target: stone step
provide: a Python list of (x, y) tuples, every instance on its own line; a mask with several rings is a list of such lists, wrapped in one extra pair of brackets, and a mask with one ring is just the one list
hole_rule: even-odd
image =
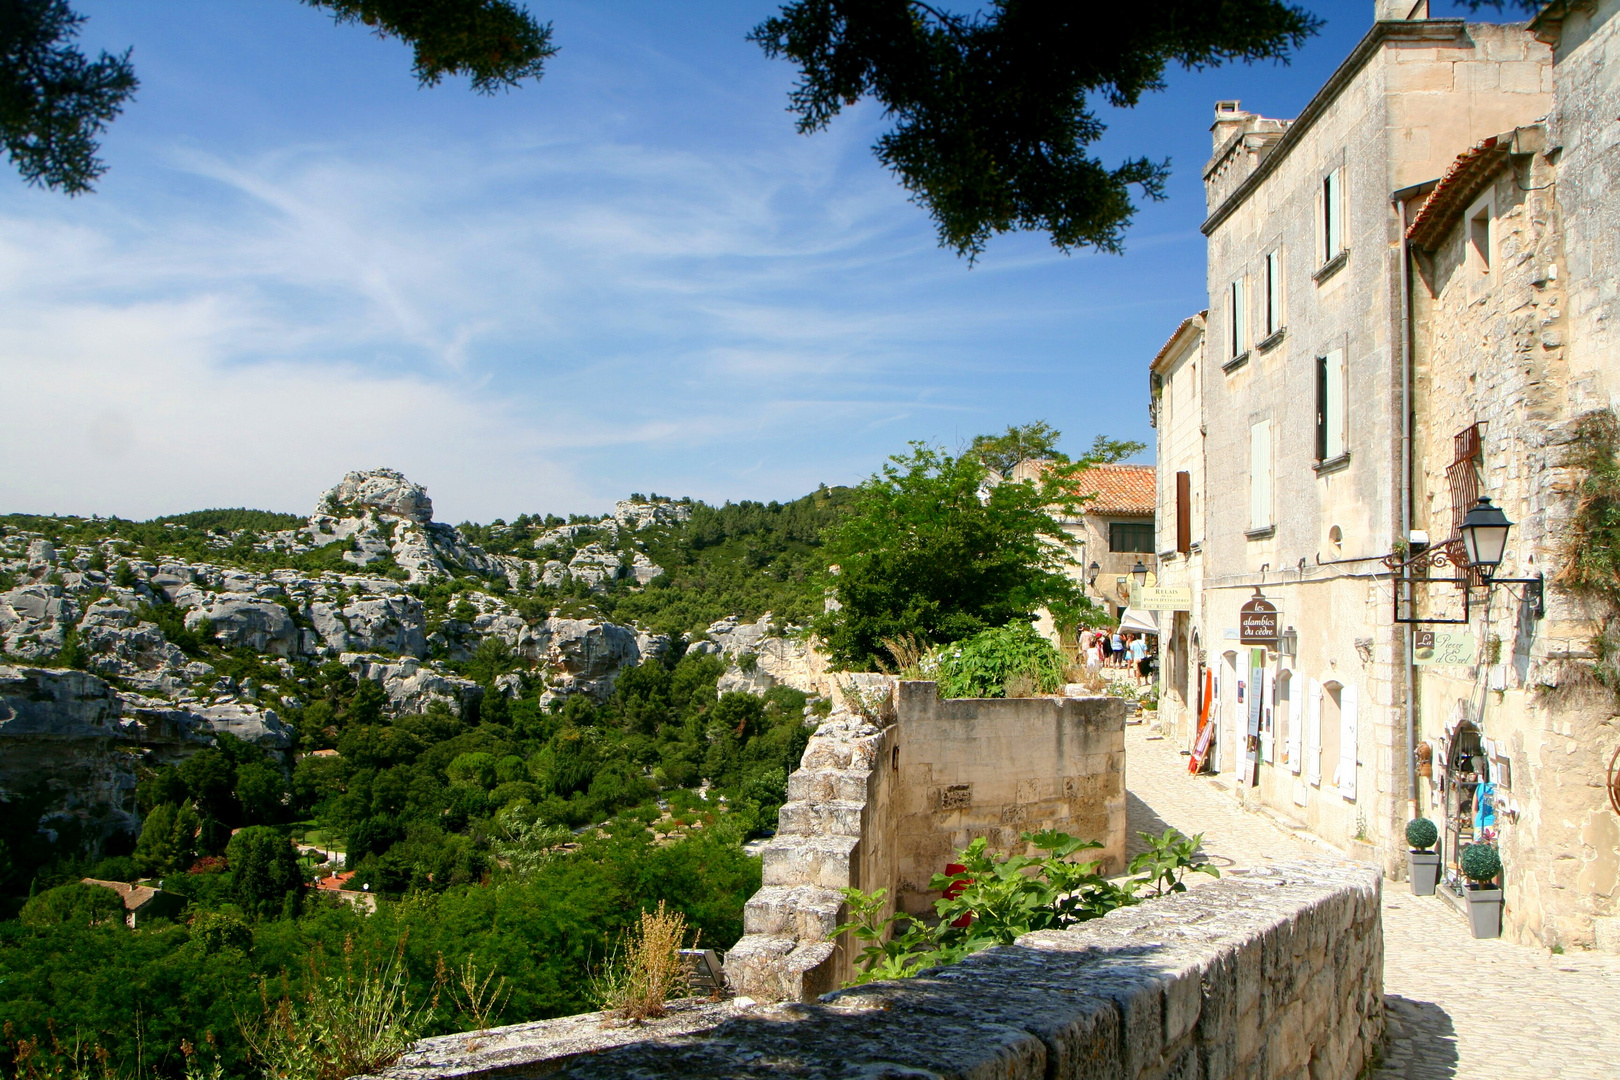
[(762, 885), (815, 885), (831, 889), (838, 889), (852, 884), (851, 868), (860, 839), (852, 836), (804, 836), (779, 834), (762, 851)]
[(825, 836), (860, 836), (865, 802), (845, 800), (791, 801), (780, 807), (778, 821), (778, 835)]
[(726, 955), (724, 969), (726, 980), (734, 993), (761, 1001), (812, 1001), (821, 994), (836, 989), (834, 966), (836, 946), (831, 942), (796, 942), (790, 938), (776, 935), (750, 934), (741, 938)]
[(789, 775), (786, 798), (790, 801), (826, 801), (835, 800), (864, 801), (867, 796), (867, 786), (870, 774), (867, 770), (821, 768), (802, 768)]
[(745, 905), (744, 920), (744, 933), (785, 936), (804, 941), (829, 941), (839, 923), (843, 904), (842, 896), (833, 889), (810, 885), (792, 886), (764, 886)]

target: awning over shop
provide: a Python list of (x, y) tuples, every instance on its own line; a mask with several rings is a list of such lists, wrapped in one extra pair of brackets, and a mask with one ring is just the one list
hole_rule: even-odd
[(1151, 611), (1139, 611), (1127, 607), (1122, 614), (1119, 630), (1123, 632), (1132, 632), (1158, 635), (1160, 631), (1157, 620), (1158, 613)]

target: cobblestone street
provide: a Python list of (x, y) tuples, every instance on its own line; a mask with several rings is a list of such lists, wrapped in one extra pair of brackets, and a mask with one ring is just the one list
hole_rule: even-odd
[[(1463, 918), (1438, 897), (1413, 897), (1404, 883), (1384, 882), (1385, 987), (1390, 1032), (1379, 1080), (1458, 1078), (1462, 1080), (1613, 1080), (1620, 1075), (1620, 956), (1581, 952), (1561, 955), (1497, 940), (1473, 940)], [(1260, 865), (1275, 859), (1338, 856), (1335, 852), (1234, 804), (1229, 777), (1191, 777), (1173, 740), (1150, 739), (1145, 726), (1127, 728), (1127, 777), (1130, 835), (1172, 827), (1186, 833), (1205, 833), (1205, 850), (1223, 871)]]

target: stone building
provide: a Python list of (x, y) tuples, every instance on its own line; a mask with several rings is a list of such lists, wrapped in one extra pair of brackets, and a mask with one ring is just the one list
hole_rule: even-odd
[[(1138, 561), (1151, 571), (1156, 569), (1154, 523), (1156, 470), (1150, 465), (1107, 464), (1085, 469), (1078, 474), (1071, 492), (1083, 501), (1081, 514), (1055, 513), (1070, 538), (1071, 574), (1085, 586), (1084, 593), (1117, 619), (1129, 600), (1130, 574)], [(1039, 462), (1023, 463), (1011, 473), (1014, 480), (1030, 479), (1044, 465)]]
[[(1616, 363), (1609, 323), (1616, 293), (1612, 269), (1617, 252), (1614, 190), (1620, 143), (1612, 129), (1620, 82), (1596, 60), (1620, 45), (1620, 3), (1553, 5), (1532, 27), (1554, 49), (1555, 105), (1547, 121), (1520, 125), (1465, 147), (1439, 181), (1404, 193), (1412, 334), (1412, 523), (1433, 552), (1456, 546), (1460, 520), (1480, 494), (1488, 496), (1515, 522), (1494, 588), (1473, 588), (1465, 609), (1459, 586), (1432, 579), (1412, 589), (1412, 616), (1440, 621), (1413, 624), (1425, 637), (1412, 656), (1419, 810), (1442, 825), (1447, 865), (1470, 840), (1494, 839), (1503, 857), (1506, 932), (1522, 940), (1620, 950), (1620, 821), (1608, 805), (1601, 782), (1619, 741), (1613, 695), (1587, 675), (1595, 626), (1589, 598), (1561, 589), (1558, 579), (1577, 541), (1569, 529), (1578, 475), (1569, 467), (1573, 442), (1591, 437), (1584, 425), (1614, 408)], [(1430, 579), (1460, 576), (1455, 566), (1429, 569)], [(1491, 816), (1478, 810), (1487, 792)]]
[(1404, 543), (1411, 524), (1403, 510), (1403, 218), (1391, 194), (1439, 179), (1460, 149), (1546, 115), (1551, 105), (1551, 52), (1527, 28), (1427, 18), (1426, 4), (1387, 0), (1375, 5), (1377, 21), (1301, 113), (1291, 121), (1259, 117), (1228, 101), (1217, 104), (1212, 159), (1206, 168), (1209, 310), (1200, 390), (1206, 489), (1236, 496), (1205, 501), (1203, 518), (1200, 660), (1214, 671), (1215, 764), (1238, 775), (1237, 792), (1395, 874), (1405, 863), (1399, 832), (1408, 816), (1405, 630), (1394, 622), (1385, 556)]
[[(1605, 769), (1620, 740), (1613, 698), (1589, 677), (1596, 612), (1590, 598), (1565, 593), (1556, 580), (1570, 550), (1573, 475), (1566, 462), (1578, 426), (1614, 408), (1620, 217), (1613, 194), (1620, 179), (1620, 67), (1620, 0), (1552, 3), (1528, 26), (1435, 19), (1404, 1), (1375, 6), (1381, 18), (1296, 120), (1269, 120), (1220, 102), (1207, 174), (1210, 308), (1197, 418), (1206, 490), (1246, 492), (1248, 498), (1207, 501), (1199, 518), (1198, 593), (1190, 620), (1202, 646), (1191, 658), (1212, 667), (1217, 768), (1237, 774), (1236, 792), (1399, 876), (1404, 873), (1403, 822), (1419, 812), (1441, 824), (1449, 863), (1463, 843), (1493, 838), (1504, 856), (1505, 932), (1526, 941), (1619, 948), (1620, 824), (1604, 799)], [(1512, 580), (1487, 588), (1457, 561), (1460, 520), (1480, 494), (1491, 496), (1515, 524), (1498, 579), (1545, 579), (1545, 588)], [(1193, 425), (1163, 381), (1174, 357), (1153, 361), (1161, 434), (1160, 492), (1189, 466)], [(1481, 789), (1494, 794), (1494, 818), (1476, 814)]]
[(1197, 599), (1202, 593), (1202, 560), (1204, 497), (1204, 442), (1200, 389), (1207, 311), (1185, 318), (1149, 365), (1153, 422), (1156, 432), (1157, 491), (1156, 544), (1158, 585), (1186, 591), (1194, 603), (1162, 617), (1159, 717), (1167, 732), (1185, 743), (1195, 734), (1199, 699), (1197, 654), (1205, 644)]

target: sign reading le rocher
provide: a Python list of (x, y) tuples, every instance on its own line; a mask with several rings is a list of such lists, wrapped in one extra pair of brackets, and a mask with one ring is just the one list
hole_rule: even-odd
[(1277, 610), (1269, 601), (1257, 595), (1244, 604), (1240, 611), (1240, 644), (1273, 644), (1279, 639)]

